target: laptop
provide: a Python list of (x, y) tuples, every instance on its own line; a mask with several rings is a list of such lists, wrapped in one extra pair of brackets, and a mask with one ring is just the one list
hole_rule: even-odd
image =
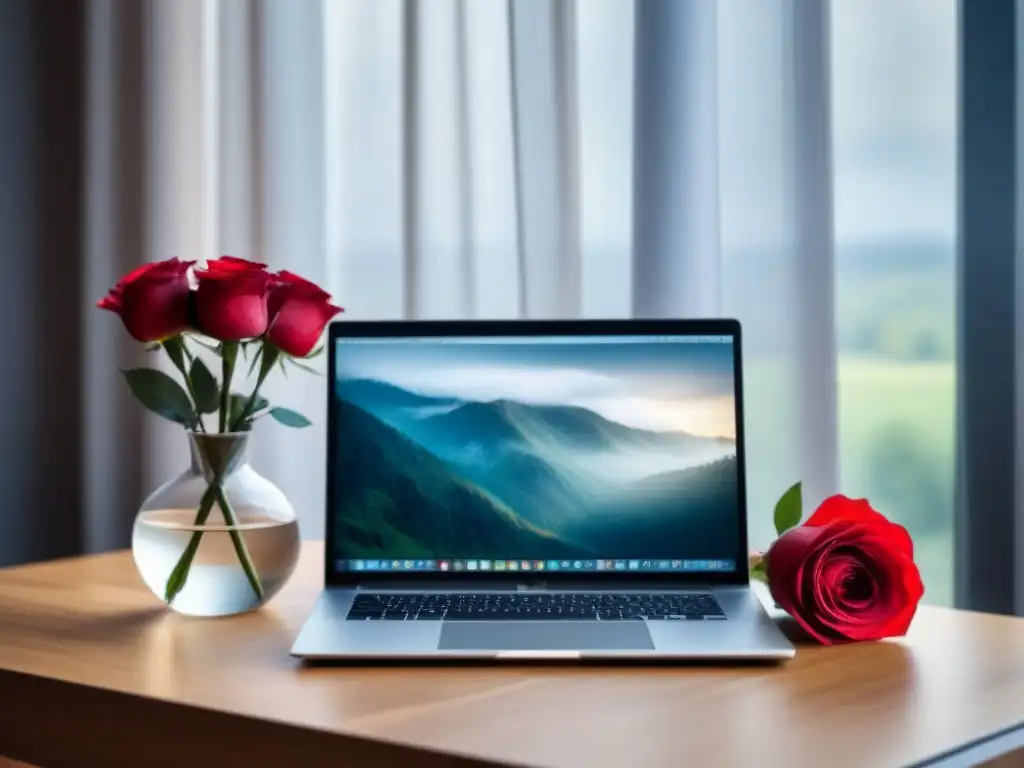
[(337, 322), (330, 326), (325, 589), (295, 642), (291, 654), (308, 660), (555, 659), (709, 659), (778, 660), (793, 657), (794, 648), (774, 625), (748, 581), (740, 324), (731, 320), (573, 321)]

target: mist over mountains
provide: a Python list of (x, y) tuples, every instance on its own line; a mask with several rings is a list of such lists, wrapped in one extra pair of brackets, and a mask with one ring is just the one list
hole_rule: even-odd
[(699, 436), (679, 431), (652, 431), (627, 426), (575, 405), (541, 405), (509, 399), (482, 401), (419, 394), (383, 381), (363, 378), (336, 381), (339, 484), (334, 513), (337, 550), (342, 557), (475, 558), (481, 559), (606, 557), (681, 558), (689, 553), (701, 557), (734, 557), (738, 495), (735, 443), (731, 439)]

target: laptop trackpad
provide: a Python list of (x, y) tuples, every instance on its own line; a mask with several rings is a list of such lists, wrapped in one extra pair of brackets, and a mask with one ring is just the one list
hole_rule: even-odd
[(501, 622), (443, 622), (438, 650), (460, 651), (481, 650), (539, 651), (552, 650), (564, 651), (623, 650), (653, 650), (653, 643), (644, 621), (627, 621), (602, 623), (565, 621), (553, 622)]

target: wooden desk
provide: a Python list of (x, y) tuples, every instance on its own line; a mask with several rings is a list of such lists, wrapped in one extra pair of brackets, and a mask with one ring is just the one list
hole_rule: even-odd
[(296, 576), (282, 594), (261, 612), (220, 620), (192, 619), (169, 613), (141, 586), (127, 552), (0, 570), (0, 755), (40, 765), (138, 765), (439, 766), (443, 765), (634, 766), (895, 766), (929, 761), (977, 741), (982, 745), (942, 765), (981, 759), (1019, 747), (1024, 716), (1024, 620), (931, 608), (922, 609), (907, 641), (835, 648), (800, 647), (795, 660), (781, 667), (616, 668), (590, 667), (305, 668), (287, 652), (319, 591), (322, 545), (307, 544)]

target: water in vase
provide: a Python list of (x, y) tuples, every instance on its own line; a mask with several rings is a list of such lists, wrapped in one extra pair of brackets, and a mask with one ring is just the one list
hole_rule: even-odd
[(283, 521), (269, 516), (262, 510), (239, 508), (237, 530), (241, 532), (265, 592), (263, 599), (258, 598), (241, 566), (226, 525), (195, 526), (195, 509), (170, 509), (146, 511), (139, 514), (134, 524), (132, 548), (137, 567), (148, 587), (157, 595), (164, 595), (166, 582), (195, 531), (202, 531), (202, 537), (185, 585), (173, 600), (172, 607), (180, 613), (199, 616), (229, 615), (254, 609), (276, 593), (291, 574), (299, 554), (300, 542), (297, 522), (293, 519)]

